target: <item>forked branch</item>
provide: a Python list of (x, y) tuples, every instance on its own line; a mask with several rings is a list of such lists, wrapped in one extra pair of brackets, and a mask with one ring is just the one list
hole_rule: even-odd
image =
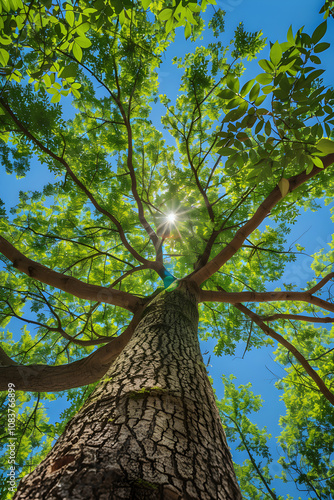
[[(98, 349), (88, 356), (82, 359), (66, 365), (53, 366), (36, 364), (27, 366), (16, 364), (6, 355), (8, 359), (8, 366), (0, 366), (0, 391), (4, 391), (8, 389), (8, 383), (14, 384), (16, 390), (30, 391), (35, 392), (55, 392), (83, 386), (100, 380), (130, 340), (135, 329), (140, 320), (143, 307), (141, 307), (133, 317), (129, 325), (123, 333), (104, 346)], [(5, 361), (2, 357), (3, 350), (0, 350), (0, 362)]]
[(0, 235), (0, 252), (13, 263), (13, 266), (30, 277), (42, 283), (49, 285), (83, 299), (100, 302), (107, 303), (121, 307), (135, 313), (137, 308), (141, 303), (141, 299), (129, 293), (109, 288), (86, 283), (75, 278), (55, 271), (28, 258)]
[(313, 380), (318, 387), (320, 391), (334, 407), (334, 395), (328, 388), (323, 381), (300, 352), (288, 341), (282, 336), (275, 331), (267, 325), (264, 322), (259, 316), (241, 303), (235, 303), (234, 306), (239, 310), (246, 315), (256, 324), (269, 336), (278, 342), (292, 353), (294, 356), (300, 363), (308, 374)]

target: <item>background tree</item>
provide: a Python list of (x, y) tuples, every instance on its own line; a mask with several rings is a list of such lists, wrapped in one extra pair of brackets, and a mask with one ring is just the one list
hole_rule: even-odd
[[(217, 11), (208, 25), (217, 39), (174, 61), (184, 73), (179, 95), (173, 104), (168, 96), (159, 96), (157, 70), (177, 26), (184, 26), (184, 35), (194, 40), (205, 28), (201, 13), (206, 4), (176, 3), (164, 8), (154, 3), (28, 3), (11, 0), (4, 8), (0, 19), (2, 32), (1, 148), (2, 162), (8, 172), (23, 176), (36, 159), (52, 173), (42, 192), (21, 192), (19, 205), (8, 214), (2, 211), (0, 244), (3, 266), (1, 283), (2, 327), (14, 318), (25, 324), (20, 341), (5, 332), (0, 353), (0, 390), (15, 389), (22, 408), (17, 425), (17, 463), (21, 477), (31, 471), (49, 449), (54, 436), (63, 435), (43, 463), (22, 482), (15, 498), (57, 498), (69, 494), (82, 498), (172, 498), (241, 498), (219, 416), (219, 412), (229, 438), (248, 454), (247, 462), (236, 468), (244, 498), (280, 498), (273, 488), (266, 431), (251, 423), (247, 415), (262, 404), (247, 386), (238, 388), (225, 376), (225, 398), (216, 407), (197, 339), (197, 312), (200, 316), (199, 334), (217, 336), (216, 354), (233, 354), (238, 343), (244, 342), (247, 350), (278, 343), (277, 359), (287, 369), (287, 376), (279, 382), (288, 410), (281, 442), (286, 455), (281, 461), (286, 474), (317, 498), (329, 498), (333, 490), (332, 437), (333, 409), (331, 331), (317, 324), (332, 322), (333, 302), (324, 293), (332, 278), (331, 255), (319, 255), (314, 264), (315, 278), (298, 291), (288, 282), (283, 290), (266, 290), (265, 283), (277, 280), (296, 255), (285, 250), (285, 237), (298, 215), (300, 206), (316, 207), (315, 199), (331, 199), (333, 186), (331, 165), (334, 161), (332, 91), (322, 84), (321, 54), (330, 45), (322, 40), (326, 30), (326, 20), (311, 34), (289, 30), (286, 42), (272, 44), (269, 58), (258, 61), (263, 71), (253, 80), (240, 84), (244, 58), (253, 58), (265, 46), (260, 33), (249, 33), (239, 24), (230, 53), (218, 38), (224, 27), (223, 11)], [(72, 403), (60, 425), (47, 425), (41, 402), (67, 389)], [(152, 122), (151, 111), (160, 102), (167, 108), (161, 122), (175, 140), (174, 146)], [(10, 450), (4, 447), (3, 462), (9, 464)], [(31, 393), (37, 394), (36, 404), (30, 408)], [(325, 5), (325, 16), (331, 14), (331, 4)], [(35, 334), (28, 330), (30, 325), (38, 328)]]

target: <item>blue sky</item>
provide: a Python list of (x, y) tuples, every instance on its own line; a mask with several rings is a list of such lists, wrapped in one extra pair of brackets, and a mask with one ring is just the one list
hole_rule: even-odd
[[(322, 1), (282, 0), (278, 2), (259, 0), (218, 0), (216, 6), (226, 11), (226, 31), (222, 38), (226, 45), (233, 37), (234, 30), (240, 21), (244, 22), (245, 29), (252, 32), (261, 30), (268, 41), (285, 41), (288, 28), (292, 24), (294, 33), (304, 24), (306, 32), (311, 33), (322, 20), (322, 16), (318, 14)], [(282, 369), (274, 363), (271, 348), (251, 352), (241, 359), (244, 349), (242, 344), (238, 349), (236, 358), (217, 358), (211, 356), (209, 370), (215, 381), (214, 385), (219, 399), (223, 396), (223, 387), (220, 381), (221, 375), (235, 374), (239, 384), (253, 383), (254, 394), (261, 394), (266, 403), (261, 413), (256, 416), (255, 421), (261, 426), (266, 425), (275, 438), (279, 433), (278, 420), (284, 408), (279, 399), (279, 394), (274, 387), (275, 378), (283, 375)], [(302, 214), (300, 223), (296, 225), (289, 237), (289, 243), (299, 238), (298, 242), (306, 248), (306, 253), (311, 254), (324, 247), (332, 232), (329, 207), (325, 207), (317, 214), (307, 212)], [(16, 204), (19, 190), (38, 189), (51, 178), (44, 168), (34, 164), (26, 179), (17, 181), (14, 176), (7, 176), (0, 171), (0, 196), (8, 207)], [(172, 96), (178, 92), (178, 80), (176, 67), (171, 64), (171, 58), (190, 50), (191, 45), (190, 41), (185, 42), (181, 32), (177, 43), (169, 50), (160, 70), (161, 82), (161, 92)], [(309, 272), (310, 259), (303, 257), (290, 267), (296, 283), (300, 287), (313, 276)], [(324, 78), (326, 84), (332, 85), (334, 73), (332, 67), (333, 53), (331, 49), (323, 56), (324, 67), (327, 71)], [(306, 496), (289, 486), (276, 482), (277, 494), (290, 494), (296, 499), (307, 500)], [(64, 400), (48, 403), (51, 418), (57, 420), (59, 413), (64, 407)], [(250, 79), (260, 72), (257, 62), (251, 61), (244, 75), (245, 81)], [(212, 351), (215, 342), (211, 340), (202, 344), (202, 352)], [(330, 20), (326, 41), (333, 39), (334, 29), (334, 21)], [(272, 465), (273, 474), (280, 472), (276, 465)], [(268, 45), (261, 56), (265, 58), (268, 54)], [(204, 361), (208, 362), (209, 355), (204, 355)]]

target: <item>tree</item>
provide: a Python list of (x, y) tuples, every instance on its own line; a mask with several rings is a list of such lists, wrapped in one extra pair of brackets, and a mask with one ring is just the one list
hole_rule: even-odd
[[(243, 82), (244, 58), (254, 58), (266, 44), (259, 33), (248, 33), (241, 24), (237, 29), (230, 57), (219, 38), (174, 61), (183, 72), (180, 94), (173, 105), (168, 96), (158, 96), (158, 67), (179, 26), (184, 26), (185, 37), (194, 40), (205, 29), (200, 6), (190, 1), (161, 8), (157, 3), (106, 2), (58, 4), (49, 0), (40, 3), (11, 0), (4, 8), (0, 26), (2, 30), (1, 153), (6, 170), (24, 176), (31, 162), (39, 161), (42, 173), (47, 166), (53, 177), (41, 192), (21, 192), (19, 205), (8, 214), (2, 210), (0, 245), (3, 266), (1, 283), (2, 327), (14, 318), (25, 325), (19, 341), (4, 333), (0, 356), (0, 389), (20, 399), (23, 408), (16, 431), (20, 440), (16, 458), (22, 477), (44, 460), (22, 480), (14, 498), (184, 498), (241, 499), (236, 472), (245, 498), (278, 498), (271, 484), (266, 431), (251, 423), (247, 415), (262, 405), (249, 386), (236, 388), (232, 379), (225, 378), (225, 398), (216, 404), (199, 347), (198, 334), (217, 336), (216, 354), (233, 354), (237, 343), (244, 342), (247, 350), (277, 343), (277, 358), (288, 373), (278, 384), (283, 391), (288, 411), (281, 440), (286, 456), (281, 459), (285, 474), (318, 498), (329, 498), (333, 489), (333, 442), (332, 331), (315, 325), (334, 322), (327, 315), (334, 307), (325, 290), (333, 277), (331, 253), (318, 255), (314, 264), (315, 278), (297, 292), (291, 282), (282, 290), (266, 290), (265, 284), (278, 279), (297, 254), (285, 250), (285, 237), (303, 205), (316, 209), (316, 199), (331, 200), (333, 186), (331, 165), (334, 161), (332, 90), (323, 84), (320, 54), (330, 46), (323, 39), (328, 21), (323, 21), (312, 34), (288, 31), (287, 42), (271, 44), (269, 59), (259, 60), (262, 71), (255, 79)], [(60, 426), (45, 423), (39, 402), (67, 389), (73, 401)], [(176, 141), (173, 146), (152, 122), (150, 112), (160, 102), (167, 108), (161, 123)], [(248, 460), (234, 469), (221, 421), (228, 437), (248, 453)], [(215, 38), (224, 28), (223, 12), (217, 10), (209, 24)], [(38, 393), (35, 408), (28, 407), (30, 393)], [(11, 449), (4, 448), (4, 461), (11, 465)], [(53, 437), (62, 435), (45, 459)], [(324, 5), (325, 16), (330, 14), (331, 3)], [(29, 325), (38, 327), (35, 335), (28, 330)], [(49, 436), (40, 449), (41, 435)], [(11, 426), (4, 435), (11, 440)]]

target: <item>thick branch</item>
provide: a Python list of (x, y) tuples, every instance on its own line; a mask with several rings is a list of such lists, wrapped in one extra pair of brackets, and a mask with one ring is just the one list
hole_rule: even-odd
[(334, 272), (332, 272), (327, 275), (314, 286), (310, 289), (309, 288), (309, 293), (312, 294), (316, 293), (319, 290), (329, 281), (334, 278)]
[(0, 235), (0, 252), (12, 262), (15, 268), (36, 280), (62, 290), (79, 298), (111, 304), (124, 308), (130, 311), (134, 312), (142, 300), (129, 293), (86, 283), (77, 279), (55, 271), (28, 258)]
[(263, 322), (259, 316), (255, 313), (242, 304), (237, 303), (233, 305), (239, 310), (249, 317), (255, 323), (269, 336), (277, 341), (292, 353), (294, 356), (300, 363), (308, 374), (313, 380), (318, 387), (320, 391), (334, 407), (334, 394), (330, 391), (314, 369), (310, 365), (301, 353), (292, 344), (279, 334)]
[(0, 366), (17, 365), (17, 363), (8, 356), (1, 346), (0, 347)]
[[(277, 185), (258, 208), (255, 213), (244, 226), (239, 229), (233, 239), (207, 264), (192, 275), (192, 279), (199, 285), (218, 271), (241, 247), (246, 238), (255, 230), (268, 215), (273, 208), (282, 200), (282, 193)], [(293, 191), (313, 177), (322, 172), (334, 162), (334, 152), (322, 158), (324, 168), (322, 169), (315, 166), (309, 174), (306, 174), (306, 171), (289, 178), (289, 193)]]
[(53, 392), (65, 390), (90, 384), (99, 380), (107, 371), (112, 363), (122, 351), (129, 341), (141, 317), (142, 307), (140, 310), (136, 313), (125, 331), (119, 336), (104, 346), (99, 348), (87, 357), (69, 364), (57, 366), (39, 365), (29, 365), (31, 366), (20, 365), (0, 367), (0, 391), (4, 391), (8, 389), (8, 383), (13, 383), (16, 390), (39, 392)]

